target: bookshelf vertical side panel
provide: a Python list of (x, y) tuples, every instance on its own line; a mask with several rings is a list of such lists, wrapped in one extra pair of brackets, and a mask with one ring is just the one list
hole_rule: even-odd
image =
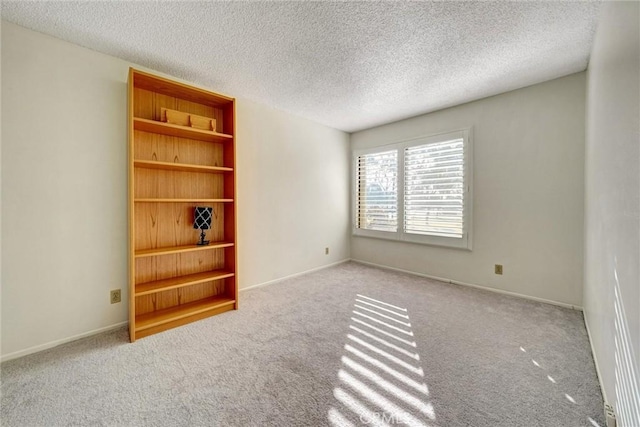
[(128, 233), (128, 264), (129, 328), (130, 342), (136, 341), (135, 330), (135, 233), (135, 223), (134, 219), (135, 215), (134, 190), (134, 175), (135, 171), (134, 164), (134, 154), (135, 148), (133, 116), (134, 116), (134, 70), (130, 68), (128, 79), (128, 99), (127, 112), (128, 134)]
[(228, 103), (222, 109), (222, 129), (218, 128), (218, 132), (222, 131), (223, 133), (235, 136), (235, 99), (233, 101)]
[(226, 296), (235, 300), (234, 308), (237, 309), (238, 305), (238, 294), (237, 277), (236, 256), (237, 252), (235, 247), (225, 248), (224, 258), (225, 262), (225, 270), (235, 272), (234, 276), (229, 278), (225, 279), (225, 292)]
[(235, 201), (226, 207), (225, 216), (225, 238), (229, 239), (235, 243), (234, 247), (228, 249), (225, 253), (225, 263), (227, 268), (235, 273), (234, 277), (227, 280), (227, 285), (228, 291), (235, 301), (234, 308), (236, 311), (239, 307), (238, 289), (239, 285), (238, 262), (237, 211), (238, 207), (237, 180), (236, 146), (238, 142), (236, 128), (236, 108), (235, 99), (225, 107), (224, 114), (224, 132), (233, 135), (233, 140), (225, 146), (223, 157), (225, 164), (233, 168), (233, 172), (225, 177), (225, 182), (224, 193)]

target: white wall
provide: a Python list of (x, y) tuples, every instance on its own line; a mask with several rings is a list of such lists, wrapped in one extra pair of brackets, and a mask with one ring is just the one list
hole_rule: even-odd
[[(127, 300), (115, 305), (109, 305), (109, 289), (126, 288), (127, 246), (126, 240), (127, 198), (126, 83), (129, 63), (3, 22), (2, 27), (2, 250), (2, 356), (7, 359), (126, 321)], [(348, 210), (349, 190), (349, 135), (242, 99), (237, 103), (238, 145), (237, 155), (239, 276), (241, 288), (258, 284), (349, 258)], [(330, 255), (324, 255), (324, 247), (330, 247)]]
[[(474, 162), (473, 249), (468, 251), (357, 237), (351, 238), (352, 258), (372, 263), (577, 306), (582, 304), (584, 120), (585, 104), (585, 73), (579, 73), (566, 77), (459, 106), (352, 134), (351, 141), (353, 149), (382, 145), (411, 138), (471, 127)], [(494, 275), (494, 264), (501, 264), (505, 267), (503, 276)]]
[(604, 4), (595, 39), (588, 71), (585, 188), (585, 262), (584, 311), (606, 400), (615, 405), (620, 426), (640, 426), (639, 360), (640, 356), (640, 98), (640, 7), (638, 2), (621, 3), (613, 2)]
[[(2, 246), (0, 241), (0, 334), (2, 329), (2, 302), (2, 255), (1, 257), (2, 250)], [(0, 170), (0, 236), (2, 236), (2, 202), (1, 192), (2, 187), (1, 172)], [(1, 130), (0, 133), (0, 166), (2, 163), (1, 155), (2, 147), (2, 141)], [(0, 42), (0, 82), (1, 80), (2, 71), (1, 62), (1, 53), (2, 51)], [(0, 103), (0, 129), (1, 127), (2, 120), (1, 111), (1, 101)], [(2, 344), (0, 338), (0, 356), (2, 353)], [(1, 83), (0, 86), (0, 101), (2, 98), (2, 94)], [(1, 35), (2, 24), (2, 20), (0, 20), (0, 33)]]
[[(240, 279), (243, 287), (262, 283), (349, 258), (349, 165), (350, 152), (347, 134), (255, 103), (243, 101), (238, 103), (238, 127), (239, 242), (241, 261)], [(325, 247), (329, 247), (329, 255), (325, 255)]]
[(126, 288), (127, 266), (126, 247), (126, 181), (126, 63), (2, 22), (2, 136), (3, 146), (2, 167), (2, 264), (2, 350), (4, 355), (126, 321), (126, 303), (109, 305), (109, 289)]

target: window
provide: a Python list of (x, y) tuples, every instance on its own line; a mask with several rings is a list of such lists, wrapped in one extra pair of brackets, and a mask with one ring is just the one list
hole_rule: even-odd
[(397, 204), (398, 200), (397, 183), (398, 155), (397, 150), (393, 150), (359, 156), (357, 168), (358, 174), (358, 228), (381, 231), (397, 232)]
[(420, 138), (391, 145), (353, 152), (355, 174), (354, 197), (355, 203), (354, 234), (358, 235), (461, 248), (471, 249), (471, 199), (472, 156), (468, 130)]

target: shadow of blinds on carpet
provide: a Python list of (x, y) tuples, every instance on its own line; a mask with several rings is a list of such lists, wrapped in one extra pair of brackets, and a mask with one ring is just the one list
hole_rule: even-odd
[(363, 295), (358, 294), (355, 299), (341, 366), (338, 372), (339, 386), (333, 390), (335, 405), (328, 410), (328, 422), (335, 427), (345, 427), (359, 425), (386, 426), (400, 424), (422, 427), (429, 427), (431, 422), (435, 422), (435, 413), (432, 405), (429, 401), (429, 391), (424, 379), (424, 372), (422, 368), (407, 309)]

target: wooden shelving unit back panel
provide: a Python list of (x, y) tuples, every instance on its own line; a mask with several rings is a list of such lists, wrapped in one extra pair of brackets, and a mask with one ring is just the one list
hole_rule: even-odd
[[(136, 250), (141, 250), (195, 244), (201, 231), (193, 228), (194, 214), (194, 207), (203, 205), (198, 203), (137, 203), (135, 207), (135, 229), (142, 231), (135, 234), (135, 244)], [(234, 241), (234, 236), (231, 232), (232, 226), (225, 227), (224, 204), (220, 203), (205, 204), (212, 207), (213, 213), (210, 230), (207, 230), (208, 239), (212, 241)], [(233, 220), (226, 222), (233, 224)]]
[(137, 70), (132, 70), (133, 86), (136, 88), (143, 89), (152, 92), (178, 98), (189, 101), (218, 108), (227, 108), (234, 103), (235, 99), (224, 95), (198, 88), (144, 72)]
[(136, 310), (137, 316), (147, 314), (166, 309), (177, 307), (182, 304), (186, 304), (205, 299), (218, 296), (227, 296), (225, 288), (225, 281), (223, 279), (209, 282), (196, 284), (186, 287), (178, 288), (136, 297)]
[[(131, 340), (222, 312), (237, 308), (237, 262), (235, 200), (235, 102), (232, 98), (132, 69), (130, 73), (129, 98), (129, 144), (130, 300), (130, 332)], [(160, 121), (162, 107), (216, 119), (215, 133)], [(210, 247), (196, 246), (200, 231), (193, 228), (193, 211), (196, 206), (213, 207), (212, 223), (206, 238), (212, 242)]]
[(206, 299), (156, 312), (139, 316), (138, 321), (139, 328), (136, 333), (136, 337), (140, 338), (154, 334), (172, 328), (181, 326), (191, 322), (232, 310), (237, 307), (237, 300), (222, 296), (217, 296)]
[(134, 90), (135, 103), (134, 116), (136, 118), (151, 120), (158, 122), (163, 122), (161, 112), (161, 108), (166, 108), (216, 119), (216, 132), (222, 133), (222, 124), (224, 111), (220, 108), (216, 108), (212, 106), (186, 100), (180, 98), (173, 95), (168, 95), (154, 92), (136, 87)]
[(160, 291), (165, 291), (171, 289), (177, 289), (201, 283), (212, 282), (228, 278), (233, 277), (234, 273), (226, 270), (212, 270), (214, 271), (209, 271), (182, 276), (148, 282), (143, 283), (136, 285), (136, 298), (143, 295), (154, 294)]
[(136, 285), (164, 279), (174, 278), (199, 273), (218, 270), (226, 268), (224, 249), (215, 249), (208, 251), (199, 251), (188, 253), (163, 255), (156, 257), (151, 257), (137, 258), (135, 262), (136, 274), (135, 280)]
[(223, 144), (151, 133), (135, 130), (134, 135), (136, 142), (134, 148), (134, 152), (136, 160), (143, 160), (210, 166), (233, 167), (234, 162), (231, 160), (225, 164), (224, 155), (225, 145)]
[(134, 185), (136, 198), (167, 198), (190, 199), (221, 199), (225, 198), (224, 191), (224, 183), (225, 179), (231, 179), (219, 174), (211, 174), (199, 172), (171, 171), (158, 169), (136, 168)]

